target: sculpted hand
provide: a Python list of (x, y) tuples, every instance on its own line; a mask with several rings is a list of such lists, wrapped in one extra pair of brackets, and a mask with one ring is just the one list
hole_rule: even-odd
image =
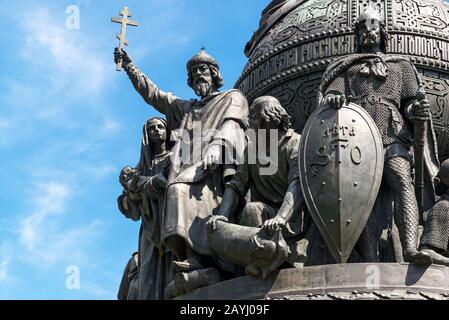
[(116, 47), (114, 51), (114, 61), (117, 65), (117, 63), (121, 58), (123, 68), (125, 68), (128, 64), (132, 62), (131, 58), (129, 56), (126, 51), (117, 47)]
[(262, 224), (262, 229), (264, 229), (268, 231), (269, 233), (273, 233), (279, 228), (284, 228), (286, 224), (286, 220), (284, 218), (276, 216), (277, 217), (275, 217), (264, 222), (263, 226)]
[(321, 104), (322, 106), (328, 104), (330, 104), (330, 106), (336, 109), (341, 109), (344, 104), (346, 103), (346, 99), (345, 95), (331, 95), (331, 96), (324, 98)]
[(430, 114), (430, 105), (428, 100), (427, 99), (423, 99), (413, 103), (411, 107), (411, 111), (412, 115), (411, 114), (411, 119), (417, 121), (426, 121), (430, 120), (431, 115)]
[(141, 200), (141, 196), (139, 192), (128, 191), (128, 193), (129, 199), (136, 203)]
[(216, 223), (217, 221), (221, 221), (228, 222), (228, 218), (224, 217), (226, 216), (218, 215), (211, 215), (206, 223), (206, 227), (209, 233), (215, 230), (216, 230)]
[(167, 186), (168, 182), (164, 175), (160, 173), (153, 177), (153, 185), (157, 188), (161, 190), (164, 190)]
[(221, 155), (221, 146), (219, 145), (211, 145), (207, 150), (207, 151), (203, 158), (203, 165), (204, 169), (206, 169), (210, 168), (214, 171), (220, 163)]
[(132, 179), (127, 182), (128, 187), (129, 191), (134, 192), (138, 192), (138, 187), (137, 185), (139, 181), (139, 176), (140, 176), (137, 172), (132, 178)]

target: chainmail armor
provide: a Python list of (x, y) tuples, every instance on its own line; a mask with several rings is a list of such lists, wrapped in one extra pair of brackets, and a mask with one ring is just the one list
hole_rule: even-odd
[(404, 256), (407, 260), (407, 256), (412, 255), (417, 252), (419, 212), (413, 184), (412, 184), (410, 163), (407, 159), (400, 157), (396, 157), (387, 160), (385, 163), (384, 174), (386, 181), (393, 193), (394, 197), (394, 219), (399, 231), (400, 238), (403, 249)]
[(448, 250), (449, 240), (449, 195), (446, 194), (437, 202), (429, 212), (427, 220), (424, 229), (423, 235), (421, 241), (421, 245), (429, 245), (434, 247), (445, 251)]
[(410, 144), (411, 138), (410, 130), (405, 123), (403, 115), (401, 112), (407, 102), (415, 98), (419, 88), (419, 84), (417, 80), (416, 71), (410, 62), (402, 59), (386, 59), (385, 63), (387, 67), (386, 78), (382, 78), (372, 75), (366, 76), (360, 72), (368, 64), (372, 62), (381, 62), (385, 56), (379, 53), (378, 56), (364, 59), (359, 61), (349, 66), (346, 71), (341, 74), (335, 76), (324, 88), (323, 96), (330, 94), (343, 94), (353, 102), (362, 106), (369, 114), (373, 119), (379, 129), (384, 146), (399, 142)]
[(360, 236), (357, 245), (364, 260), (364, 262), (379, 262), (379, 241), (382, 231), (377, 222), (376, 215), (374, 212), (372, 212), (363, 231)]

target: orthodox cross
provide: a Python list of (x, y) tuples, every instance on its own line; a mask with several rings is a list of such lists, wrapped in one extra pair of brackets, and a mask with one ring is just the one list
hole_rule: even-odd
[[(125, 6), (119, 13), (122, 17), (123, 18), (116, 17), (112, 17), (111, 20), (113, 22), (122, 24), (121, 25), (121, 29), (120, 33), (117, 34), (117, 38), (119, 41), (119, 50), (120, 50), (125, 46), (123, 45), (128, 45), (128, 42), (125, 37), (126, 35), (126, 26), (128, 25), (137, 27), (138, 25), (139, 24), (135, 21), (127, 19), (132, 16), (128, 8), (128, 7)], [(122, 60), (118, 60), (120, 61), (117, 61), (116, 70), (119, 71), (122, 69)]]

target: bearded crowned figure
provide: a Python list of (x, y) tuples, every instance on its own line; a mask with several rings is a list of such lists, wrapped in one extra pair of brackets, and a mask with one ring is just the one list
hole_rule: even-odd
[[(407, 58), (387, 54), (388, 35), (382, 19), (378, 11), (369, 7), (359, 18), (355, 25), (356, 53), (342, 58), (331, 64), (325, 72), (319, 92), (319, 101), (320, 105), (329, 104), (337, 109), (347, 102), (353, 102), (363, 107), (373, 119), (377, 126), (381, 135), (385, 154), (383, 178), (394, 197), (394, 218), (397, 225), (402, 246), (404, 260), (426, 263), (431, 262), (429, 254), (417, 250), (419, 215), (418, 205), (412, 178), (412, 165), (411, 149), (413, 138), (412, 124), (427, 123), (427, 135), (422, 157), (426, 160), (426, 168), (429, 177), (434, 177), (438, 171), (438, 164), (435, 139), (432, 126), (429, 103), (425, 96), (417, 70)], [(366, 238), (366, 231), (361, 240), (368, 244), (377, 240)], [(367, 253), (369, 260), (375, 260), (376, 252)]]
[(218, 91), (223, 84), (217, 61), (203, 49), (187, 62), (188, 84), (201, 99), (183, 100), (170, 93), (162, 91), (145, 75), (140, 71), (125, 52), (116, 48), (115, 53), (115, 61), (122, 59), (124, 67), (135, 88), (147, 103), (151, 105), (158, 111), (166, 115), (168, 126), (171, 130), (178, 129), (177, 141), (173, 151), (173, 164), (170, 171), (166, 195), (163, 226), (161, 232), (161, 239), (166, 248), (174, 253), (177, 259), (174, 264), (177, 271), (185, 272), (203, 268), (202, 255), (213, 255), (208, 241), (205, 220), (216, 211), (225, 190), (225, 183), (235, 174), (238, 163), (244, 150), (245, 138), (244, 132), (248, 125), (248, 107), (246, 99), (239, 90)]

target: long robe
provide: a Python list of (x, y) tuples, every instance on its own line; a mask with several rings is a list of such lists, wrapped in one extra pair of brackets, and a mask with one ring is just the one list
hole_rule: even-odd
[[(153, 181), (153, 177), (160, 173), (167, 177), (170, 166), (170, 153), (168, 152), (160, 156), (147, 158), (148, 152), (143, 152), (137, 168), (142, 173), (143, 188), (136, 197), (132, 197), (127, 190), (118, 198), (118, 203), (120, 211), (126, 216), (136, 221), (140, 219), (142, 222), (139, 235), (139, 261), (138, 294), (139, 300), (162, 300), (164, 297), (164, 291), (169, 282), (172, 280), (173, 272), (171, 264), (172, 258), (171, 253), (162, 251), (160, 245), (160, 232), (162, 225), (162, 212), (164, 197), (164, 193), (154, 187)], [(123, 205), (123, 201), (126, 201), (128, 210)]]
[(132, 255), (125, 268), (119, 288), (117, 296), (118, 300), (138, 300), (138, 263), (137, 252)]
[[(152, 105), (160, 112), (166, 115), (168, 125), (170, 130), (178, 129), (178, 135), (173, 151), (173, 164), (170, 170), (169, 181), (166, 193), (163, 227), (161, 236), (162, 242), (171, 236), (177, 235), (182, 237), (190, 247), (199, 254), (213, 255), (208, 242), (205, 224), (206, 218), (213, 214), (220, 204), (224, 191), (224, 182), (228, 180), (235, 174), (239, 159), (243, 159), (245, 140), (244, 130), (248, 127), (248, 104), (243, 94), (237, 89), (211, 95), (200, 101), (196, 100), (182, 100), (170, 93), (162, 92), (150, 79), (140, 72), (135, 65), (129, 64), (126, 70), (134, 86), (148, 104)], [(209, 146), (214, 144), (221, 146), (224, 155), (230, 155), (227, 164), (220, 164), (216, 170), (203, 169), (202, 156)], [(193, 135), (197, 130), (201, 132), (200, 138)], [(190, 157), (185, 157), (185, 153), (190, 153)], [(193, 152), (199, 148), (202, 152)]]

